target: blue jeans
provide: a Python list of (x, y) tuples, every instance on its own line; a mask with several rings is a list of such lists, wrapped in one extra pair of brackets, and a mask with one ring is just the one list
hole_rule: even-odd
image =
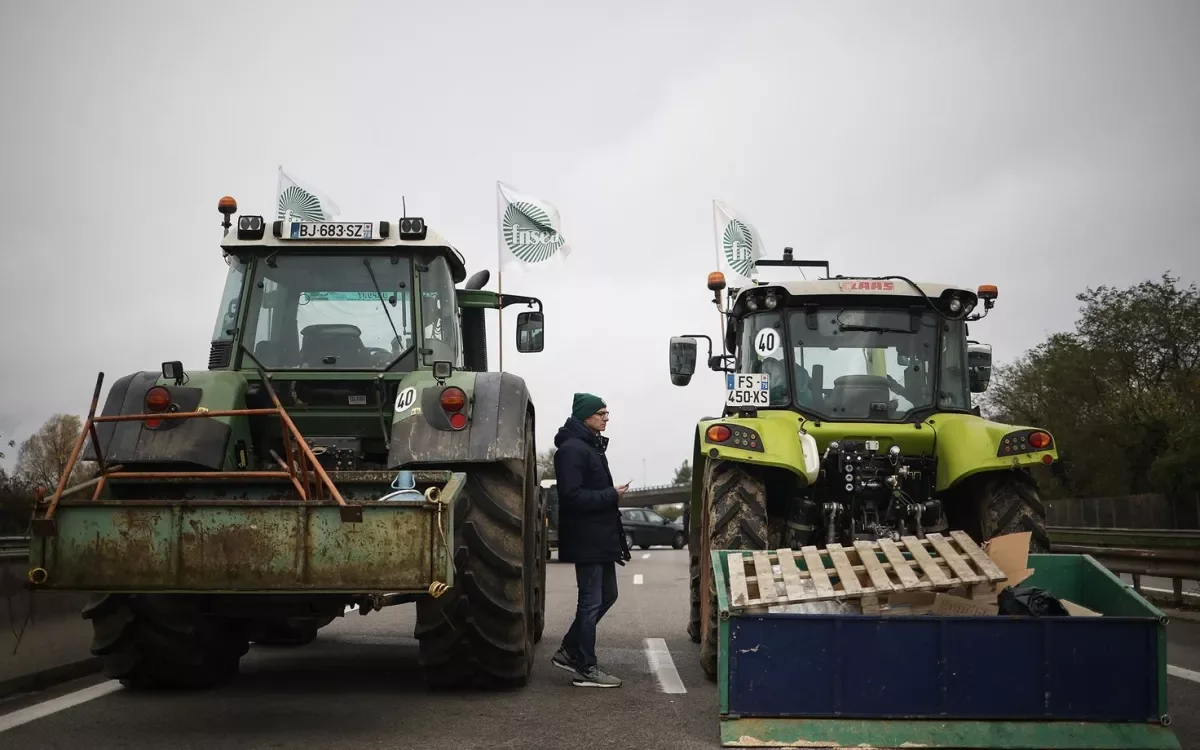
[(566, 653), (572, 657), (579, 669), (584, 670), (597, 664), (595, 649), (597, 626), (599, 621), (615, 602), (618, 596), (615, 562), (600, 563), (576, 563), (575, 567), (578, 590), (578, 597), (576, 615), (561, 644)]

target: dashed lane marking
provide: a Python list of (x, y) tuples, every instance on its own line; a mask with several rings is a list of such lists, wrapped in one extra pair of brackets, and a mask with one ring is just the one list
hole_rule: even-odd
[(1200, 683), (1200, 672), (1195, 671), (1172, 665), (1167, 665), (1167, 671), (1168, 675), (1191, 681), (1191, 682)]
[(641, 555), (641, 559), (648, 559), (651, 557), (651, 553), (648, 552)]
[(644, 640), (646, 656), (651, 669), (655, 674), (663, 693), (678, 694), (687, 692), (674, 664), (665, 640), (661, 638), (648, 638)]
[(77, 691), (0, 716), (0, 732), (4, 732), (27, 723), (92, 700), (122, 689), (123, 687), (118, 680), (109, 680), (87, 688)]
[(643, 574), (635, 574), (633, 577), (633, 585), (643, 585)]

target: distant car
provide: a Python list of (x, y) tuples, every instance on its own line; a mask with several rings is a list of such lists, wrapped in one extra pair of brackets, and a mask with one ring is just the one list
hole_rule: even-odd
[(680, 549), (687, 545), (687, 538), (682, 522), (678, 520), (669, 520), (651, 509), (635, 508), (623, 508), (621, 512), (628, 546), (632, 549), (636, 545), (646, 550), (655, 545), (669, 545), (675, 549)]

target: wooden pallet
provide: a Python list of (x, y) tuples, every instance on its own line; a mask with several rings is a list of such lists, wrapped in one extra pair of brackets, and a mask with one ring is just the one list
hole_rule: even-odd
[(879, 613), (893, 594), (926, 591), (933, 592), (962, 591), (966, 597), (976, 599), (990, 597), (1008, 577), (964, 531), (951, 531), (948, 538), (938, 533), (930, 533), (923, 539), (905, 535), (899, 544), (887, 539), (875, 541), (857, 541), (852, 548), (833, 543), (822, 550), (808, 545), (797, 551), (788, 549), (753, 551), (736, 550), (725, 553), (729, 574), (730, 609), (737, 611), (763, 611), (782, 605), (853, 600), (861, 601), (861, 611), (866, 614)]

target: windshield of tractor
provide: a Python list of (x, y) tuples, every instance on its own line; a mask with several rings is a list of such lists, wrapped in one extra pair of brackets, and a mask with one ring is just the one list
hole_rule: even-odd
[(411, 260), (403, 256), (338, 254), (334, 255), (277, 255), (255, 259), (246, 324), (245, 342), (259, 361), (269, 369), (383, 369), (414, 343)]
[(835, 308), (790, 311), (788, 324), (798, 404), (829, 419), (902, 420), (913, 410), (971, 408), (965, 373), (965, 345), (960, 322), (947, 321), (928, 308), (915, 315), (907, 309), (887, 308)]
[(824, 418), (881, 421), (900, 421), (916, 410), (971, 409), (965, 364), (966, 348), (963, 323), (946, 320), (929, 308), (913, 316), (908, 309), (823, 307), (810, 310), (789, 310), (786, 315), (774, 310), (748, 316), (742, 320), (738, 352), (738, 372), (770, 375), (770, 406), (784, 407), (794, 405)]

